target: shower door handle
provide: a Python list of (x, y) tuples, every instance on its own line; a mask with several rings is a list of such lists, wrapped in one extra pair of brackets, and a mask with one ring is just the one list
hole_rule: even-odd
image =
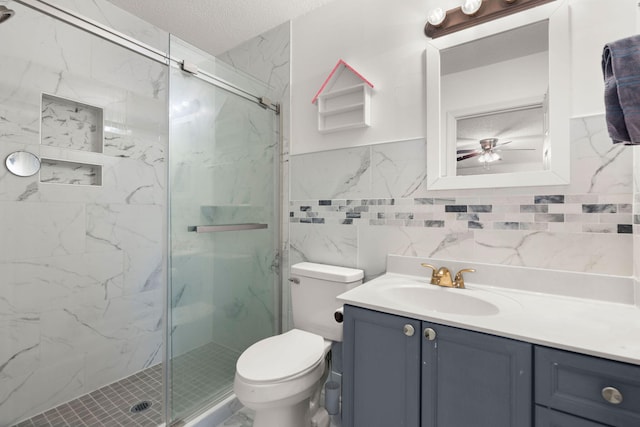
[(256, 223), (246, 223), (242, 224), (236, 224), (214, 225), (210, 225), (188, 226), (188, 232), (205, 233), (234, 231), (264, 229), (268, 228), (268, 224)]

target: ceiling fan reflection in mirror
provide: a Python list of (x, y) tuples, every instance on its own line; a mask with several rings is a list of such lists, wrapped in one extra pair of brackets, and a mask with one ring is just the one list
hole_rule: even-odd
[(507, 141), (498, 143), (498, 138), (486, 138), (479, 140), (480, 148), (474, 149), (461, 149), (457, 150), (457, 162), (475, 157), (478, 157), (479, 162), (483, 163), (484, 167), (488, 168), (490, 163), (501, 160), (502, 158), (499, 152), (506, 151), (529, 151), (536, 150), (533, 148), (518, 148), (506, 150), (499, 148), (510, 143), (513, 141)]

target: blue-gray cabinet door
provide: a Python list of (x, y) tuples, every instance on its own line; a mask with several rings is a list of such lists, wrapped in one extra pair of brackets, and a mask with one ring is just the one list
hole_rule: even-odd
[(345, 305), (344, 315), (343, 372), (343, 427), (420, 427), (420, 353), (421, 321)]
[[(625, 363), (539, 346), (535, 347), (535, 370), (536, 374), (535, 401), (540, 405), (559, 410), (615, 427), (640, 427), (640, 367)], [(607, 398), (607, 390), (617, 393), (617, 399)]]
[(606, 425), (598, 423), (578, 417), (550, 409), (539, 406), (536, 406), (535, 413), (535, 427), (607, 427)]
[(423, 322), (423, 330), (430, 327), (435, 333), (435, 339), (430, 340), (423, 331), (422, 343), (423, 362), (422, 373), (422, 427), (531, 427), (533, 420), (532, 385), (532, 348), (530, 344), (494, 336), (431, 323)]

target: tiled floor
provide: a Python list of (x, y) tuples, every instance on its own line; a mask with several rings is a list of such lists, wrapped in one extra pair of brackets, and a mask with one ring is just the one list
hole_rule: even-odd
[[(82, 427), (86, 426), (97, 427), (116, 427), (120, 426), (133, 427), (145, 426), (154, 427), (161, 424), (163, 418), (162, 403), (162, 366), (158, 364), (117, 382), (104, 387), (17, 424), (17, 427)], [(148, 401), (152, 404), (149, 409), (139, 413), (130, 412), (131, 407), (140, 401)]]
[[(254, 411), (243, 406), (239, 401), (235, 400), (235, 403), (230, 410), (235, 411), (229, 418), (218, 424), (214, 427), (252, 427), (254, 419), (255, 413)], [(342, 427), (341, 414), (330, 415), (330, 423), (329, 427)], [(324, 405), (324, 391), (321, 395), (320, 405)]]
[(216, 427), (253, 427), (254, 412), (247, 408), (242, 408), (237, 412)]
[[(216, 427), (253, 427), (254, 411), (247, 408), (243, 408), (237, 412)], [(330, 427), (341, 427), (342, 425), (339, 414), (335, 416), (331, 416)]]
[(235, 365), (240, 353), (232, 351), (225, 347), (213, 343), (194, 350), (173, 360), (172, 368), (173, 410), (174, 420), (191, 414), (199, 409), (208, 402), (215, 401), (226, 395), (232, 390), (235, 371)]
[[(15, 427), (154, 427), (163, 423), (162, 392), (162, 365), (158, 364), (117, 382), (109, 385), (19, 423)], [(238, 353), (216, 344), (211, 343), (174, 359), (172, 364), (174, 413), (177, 417), (191, 413), (207, 401), (211, 401), (231, 390)], [(131, 413), (131, 407), (145, 401), (152, 403), (149, 408), (139, 413)]]

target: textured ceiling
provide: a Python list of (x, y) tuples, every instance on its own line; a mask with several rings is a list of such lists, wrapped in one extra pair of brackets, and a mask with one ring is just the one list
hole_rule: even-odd
[(289, 20), (308, 12), (334, 0), (108, 0), (113, 4), (155, 25), (212, 54), (217, 55)]

